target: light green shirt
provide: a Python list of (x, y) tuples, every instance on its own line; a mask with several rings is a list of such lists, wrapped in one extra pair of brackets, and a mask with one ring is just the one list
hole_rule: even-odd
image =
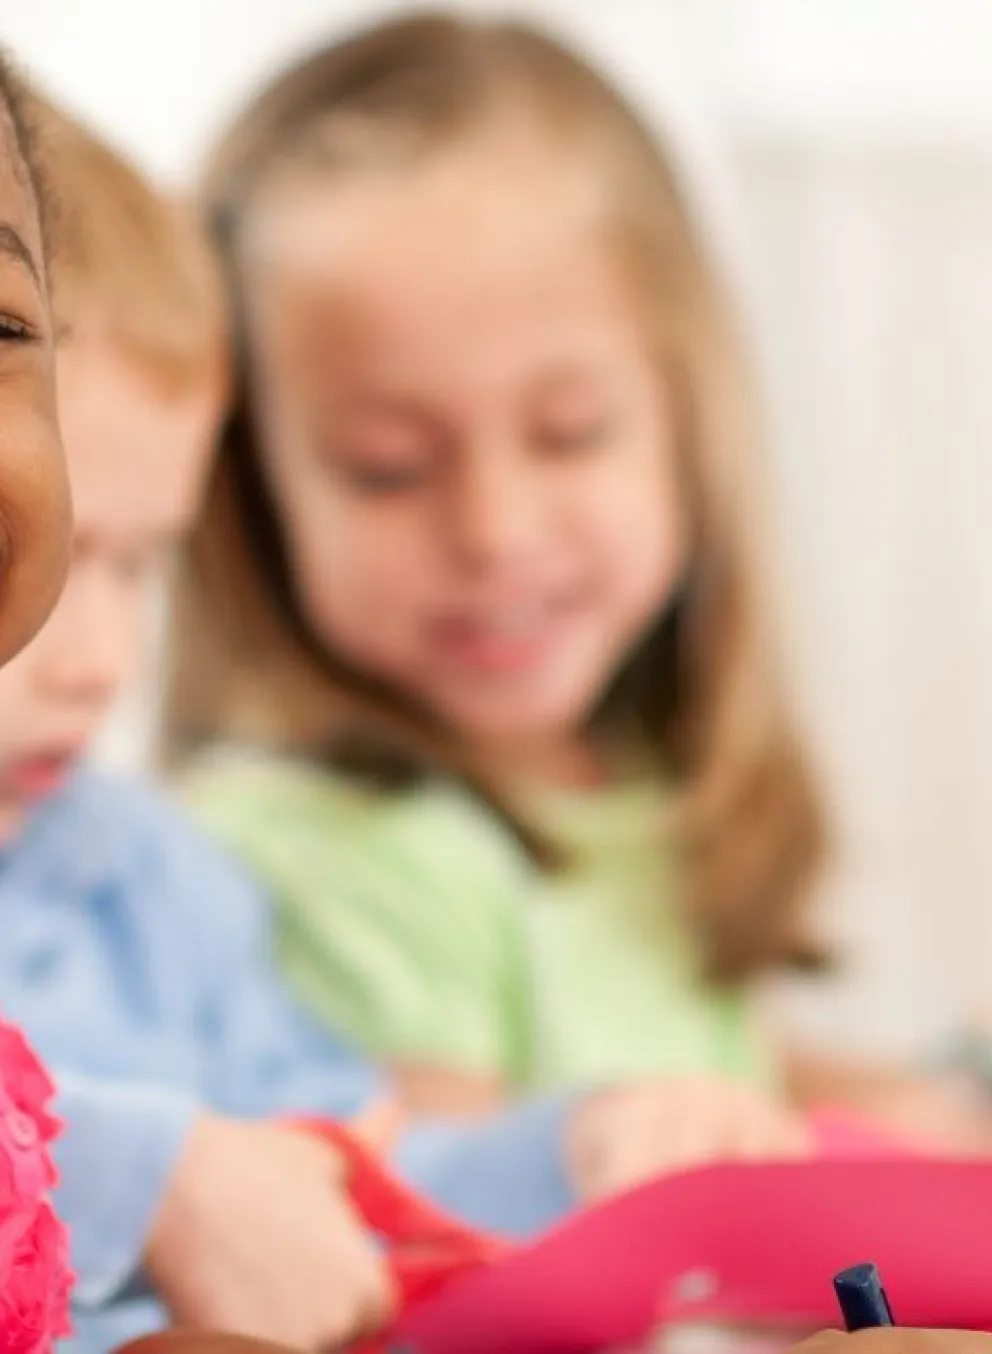
[(602, 790), (548, 794), (540, 803), (542, 825), (564, 846), (570, 864), (557, 874), (539, 871), (483, 805), (457, 786), (437, 782), (392, 795), (369, 790), (338, 774), (299, 763), (237, 756), (205, 763), (188, 782), (190, 804), (200, 820), (249, 865), (269, 888), (276, 908), (279, 953), (291, 986), (316, 1015), (381, 1059), (496, 1075), (518, 1088), (558, 1088), (647, 1075), (711, 1074), (767, 1084), (771, 1059), (745, 993), (705, 985), (680, 912), (676, 853), (665, 845), (662, 789), (641, 783)]

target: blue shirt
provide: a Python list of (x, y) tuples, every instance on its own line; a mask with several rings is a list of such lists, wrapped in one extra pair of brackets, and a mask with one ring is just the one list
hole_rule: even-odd
[[(82, 773), (35, 814), (20, 838), (0, 856), (0, 1002), (6, 1015), (22, 1025), (56, 1076), (66, 1129), (56, 1151), (61, 1177), (56, 1203), (70, 1227), (77, 1276), (75, 1348), (91, 1354), (164, 1324), (164, 1314), (141, 1276), (140, 1259), (146, 1232), (194, 1118), (202, 1106), (244, 1118), (300, 1110), (340, 1116), (353, 1114), (383, 1087), (370, 1067), (314, 1026), (289, 1001), (271, 970), (266, 902), (235, 865), (195, 833), (168, 804), (140, 786)], [(562, 1103), (535, 1102), (478, 1128), (424, 1123), (408, 1131), (398, 1147), (396, 1166), (438, 1201), (474, 1222), (521, 1236), (555, 1219), (572, 1204), (559, 1159)]]

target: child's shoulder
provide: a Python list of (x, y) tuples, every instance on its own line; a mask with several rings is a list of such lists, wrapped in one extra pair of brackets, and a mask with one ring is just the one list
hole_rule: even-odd
[(510, 870), (519, 870), (523, 860), (515, 842), (488, 808), (468, 791), (448, 780), (426, 779), (409, 789), (380, 790), (333, 768), (300, 759), (226, 751), (203, 760), (184, 779), (183, 796), (199, 820), (228, 840), (247, 843), (247, 839), (319, 844), (337, 857), (350, 852), (389, 849), (422, 858), (439, 850), (450, 864), (453, 855), (465, 853)]
[(59, 792), (37, 809), (19, 845), (20, 854), (26, 857), (45, 855), (56, 858), (65, 850), (82, 853), (109, 870), (136, 852), (157, 844), (165, 849), (193, 830), (154, 784), (139, 777), (123, 776), (91, 769), (78, 770)]
[(186, 769), (179, 782), (180, 795), (198, 814), (213, 817), (256, 819), (261, 818), (268, 822), (302, 814), (305, 821), (314, 816), (323, 819), (360, 812), (363, 800), (360, 789), (347, 779), (306, 760), (224, 745), (205, 753)]
[(214, 850), (182, 809), (173, 802), (162, 788), (147, 778), (87, 770), (77, 773), (48, 813), (47, 835), (74, 836), (93, 839), (106, 848), (108, 863), (147, 858), (151, 854), (174, 859), (188, 852), (213, 856)]
[[(131, 899), (140, 900), (140, 912), (150, 920), (165, 914), (187, 913), (194, 923), (206, 913), (220, 920), (231, 918), (239, 926), (250, 920), (257, 908), (254, 892), (236, 861), (210, 839), (151, 781), (87, 770), (77, 773), (59, 795), (41, 811), (20, 847), (21, 861), (62, 891), (99, 895), (126, 909)], [(203, 909), (203, 896), (210, 896), (211, 909)]]

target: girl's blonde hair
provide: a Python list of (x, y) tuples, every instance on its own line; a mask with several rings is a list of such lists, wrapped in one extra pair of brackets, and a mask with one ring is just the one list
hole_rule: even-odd
[[(464, 139), (504, 112), (525, 116), (600, 189), (605, 225), (627, 269), (678, 412), (693, 549), (682, 588), (639, 650), (631, 656), (593, 716), (597, 726), (644, 745), (680, 789), (679, 838), (687, 872), (690, 910), (711, 975), (733, 980), (774, 963), (813, 964), (819, 956), (806, 937), (803, 903), (821, 854), (821, 815), (802, 750), (784, 703), (756, 560), (755, 462), (746, 375), (733, 318), (665, 156), (636, 114), (583, 59), (527, 24), (426, 14), (386, 22), (308, 57), (275, 80), (243, 113), (213, 156), (205, 186), (205, 207), (227, 268), (238, 341), (245, 222), (277, 179), (405, 166)], [(303, 751), (395, 785), (429, 769), (458, 775), (502, 814), (534, 856), (546, 862), (554, 852), (455, 744), (401, 696), (344, 664), (312, 632), (294, 591), (279, 520), (260, 470), (243, 353), (237, 354), (240, 384), (202, 515), (184, 559), (174, 613), (174, 661), (166, 698), (166, 754), (174, 761), (217, 739), (245, 739)]]

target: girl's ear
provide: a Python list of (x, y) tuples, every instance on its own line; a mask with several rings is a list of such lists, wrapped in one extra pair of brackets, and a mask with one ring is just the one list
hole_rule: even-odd
[(174, 1330), (157, 1333), (139, 1338), (118, 1347), (114, 1354), (304, 1354), (299, 1350), (262, 1339), (233, 1334)]

